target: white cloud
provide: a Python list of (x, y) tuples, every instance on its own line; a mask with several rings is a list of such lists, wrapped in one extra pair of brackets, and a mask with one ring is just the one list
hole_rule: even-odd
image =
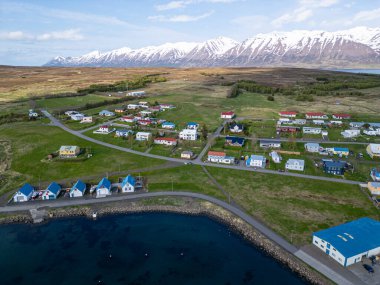
[(313, 15), (313, 11), (311, 9), (307, 9), (303, 7), (297, 9), (290, 13), (287, 13), (275, 19), (271, 22), (273, 26), (277, 27), (277, 28), (281, 27), (285, 24), (294, 22), (297, 23), (302, 22), (308, 19)]
[(50, 32), (37, 35), (28, 34), (21, 31), (17, 31), (5, 32), (0, 33), (0, 39), (2, 40), (17, 41), (27, 40), (38, 41), (61, 40), (67, 40), (74, 41), (81, 40), (85, 37), (81, 34), (79, 29), (68, 29), (70, 30), (56, 31)]
[(247, 29), (253, 29), (258, 30), (262, 28), (266, 25), (268, 21), (268, 17), (260, 15), (253, 15), (251, 16), (243, 16), (235, 18), (230, 21), (230, 23), (239, 25), (244, 28)]
[(358, 12), (354, 17), (353, 19), (354, 23), (356, 21), (370, 21), (378, 19), (380, 19), (380, 8), (376, 8), (378, 9), (371, 10), (367, 10)]
[(339, 0), (300, 0), (299, 3), (300, 5), (305, 6), (317, 8), (323, 8), (330, 7), (339, 3), (341, 1)]
[(184, 8), (189, 5), (203, 3), (212, 3), (216, 4), (221, 3), (231, 3), (236, 2), (241, 0), (174, 0), (176, 1), (171, 1), (164, 4), (160, 4), (155, 6), (155, 8), (159, 11), (178, 9)]
[(199, 15), (195, 15), (197, 16), (182, 14), (181, 15), (167, 16), (162, 15), (152, 16), (148, 17), (149, 20), (161, 22), (193, 22), (198, 21), (202, 19), (206, 18), (210, 16), (215, 12), (213, 11), (212, 11)]

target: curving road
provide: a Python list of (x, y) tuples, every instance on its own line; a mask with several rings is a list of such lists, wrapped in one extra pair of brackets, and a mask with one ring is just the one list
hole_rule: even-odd
[[(287, 172), (280, 172), (272, 170), (266, 169), (262, 169), (258, 168), (256, 169), (243, 166), (225, 165), (205, 162), (201, 161), (201, 159), (208, 149), (213, 139), (218, 136), (223, 126), (220, 126), (217, 130), (213, 135), (197, 159), (192, 162), (193, 164), (197, 165), (229, 169), (255, 172), (264, 173), (287, 176), (303, 178), (341, 183), (345, 184), (358, 185), (365, 183), (363, 182), (348, 180), (343, 179), (309, 175), (297, 173)], [(63, 124), (57, 119), (48, 112), (46, 110), (42, 110), (42, 112), (46, 117), (50, 119), (53, 124), (74, 135), (90, 142), (121, 151), (152, 158), (180, 163), (186, 162), (182, 159), (168, 157), (146, 153), (134, 150), (127, 148), (104, 142), (87, 136), (83, 134), (79, 131), (75, 131), (67, 127)]]
[(95, 198), (82, 198), (62, 200), (42, 201), (27, 202), (24, 204), (15, 204), (10, 206), (0, 207), (0, 213), (9, 212), (27, 211), (44, 207), (49, 207), (56, 208), (77, 205), (84, 205), (113, 202), (127, 200), (134, 200), (144, 198), (165, 197), (169, 196), (180, 197), (189, 197), (204, 200), (210, 202), (223, 208), (237, 216), (249, 224), (265, 236), (288, 252), (323, 274), (337, 284), (357, 285), (362, 284), (352, 273), (347, 270), (345, 276), (335, 271), (327, 266), (304, 251), (301, 250), (291, 244), (256, 219), (234, 206), (218, 199), (202, 194), (190, 192), (156, 192), (154, 193), (128, 194), (111, 196), (97, 199)]

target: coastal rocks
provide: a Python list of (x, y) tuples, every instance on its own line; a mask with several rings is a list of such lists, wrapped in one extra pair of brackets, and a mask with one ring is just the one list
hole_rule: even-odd
[(19, 223), (17, 224), (24, 223), (32, 223), (33, 221), (30, 215), (25, 214), (20, 214), (16, 215), (12, 214), (13, 215), (6, 215), (0, 216), (0, 224), (14, 224)]

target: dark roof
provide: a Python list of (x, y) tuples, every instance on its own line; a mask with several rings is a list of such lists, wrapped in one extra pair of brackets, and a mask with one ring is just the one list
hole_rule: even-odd
[(325, 167), (333, 167), (344, 168), (346, 164), (345, 162), (341, 161), (325, 161), (324, 164)]
[(239, 143), (237, 144), (243, 145), (245, 140), (244, 138), (231, 136), (227, 136), (225, 139), (231, 141), (232, 144)]

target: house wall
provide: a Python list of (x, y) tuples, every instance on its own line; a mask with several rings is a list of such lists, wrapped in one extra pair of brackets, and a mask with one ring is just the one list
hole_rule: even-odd
[(330, 244), (325, 241), (314, 235), (313, 238), (313, 244), (319, 248), (321, 250), (327, 254), (336, 261), (343, 266), (345, 266), (346, 258), (337, 250)]
[(122, 192), (126, 193), (127, 192), (134, 192), (134, 186), (133, 186), (128, 183), (126, 185), (125, 184), (123, 188), (122, 186)]
[(77, 189), (74, 189), (74, 190), (70, 192), (70, 197), (82, 197), (83, 195), (83, 193)]

